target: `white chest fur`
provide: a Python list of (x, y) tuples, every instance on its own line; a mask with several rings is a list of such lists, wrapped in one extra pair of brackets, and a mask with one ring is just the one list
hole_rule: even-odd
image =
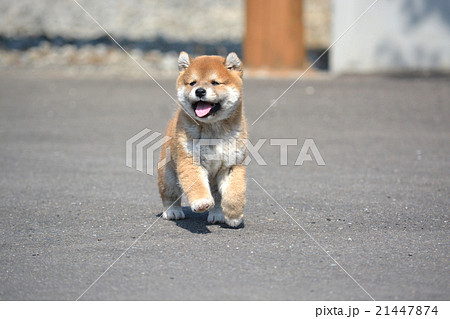
[(220, 127), (211, 126), (209, 127), (202, 127), (195, 136), (199, 137), (186, 141), (186, 149), (193, 157), (194, 162), (198, 163), (207, 170), (210, 177), (216, 176), (220, 171), (242, 163), (245, 157), (245, 148), (243, 142), (237, 139), (240, 135), (240, 131), (236, 129), (225, 133), (220, 131)]

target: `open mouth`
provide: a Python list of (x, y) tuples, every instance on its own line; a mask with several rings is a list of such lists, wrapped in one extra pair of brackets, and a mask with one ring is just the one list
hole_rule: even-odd
[(199, 101), (195, 103), (192, 106), (196, 115), (200, 118), (204, 118), (212, 115), (217, 112), (220, 108), (220, 104), (218, 103), (211, 103), (203, 101)]

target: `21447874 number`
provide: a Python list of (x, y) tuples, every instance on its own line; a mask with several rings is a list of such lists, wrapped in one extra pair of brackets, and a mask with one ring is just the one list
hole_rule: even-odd
[(387, 306), (383, 307), (379, 306), (376, 306), (377, 310), (376, 315), (407, 315), (409, 316), (414, 315), (418, 316), (422, 315), (426, 316), (427, 315), (437, 315), (438, 311), (437, 306), (431, 307), (433, 306), (405, 306), (399, 307), (395, 306), (391, 308)]

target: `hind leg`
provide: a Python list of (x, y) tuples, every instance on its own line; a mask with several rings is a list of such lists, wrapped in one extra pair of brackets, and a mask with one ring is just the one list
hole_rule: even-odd
[(158, 182), (159, 190), (163, 204), (164, 210), (162, 217), (165, 219), (184, 219), (185, 216), (182, 210), (181, 202), (182, 190), (178, 184), (178, 180), (177, 175), (174, 168), (169, 163), (158, 170)]
[(209, 211), (207, 221), (212, 224), (221, 223), (225, 223), (225, 221), (222, 210), (221, 203), (221, 197), (222, 197), (218, 189), (214, 189), (212, 193), (215, 202), (215, 206)]

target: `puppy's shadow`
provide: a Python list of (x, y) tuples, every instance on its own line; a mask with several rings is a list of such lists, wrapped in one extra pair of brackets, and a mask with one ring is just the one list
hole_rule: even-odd
[[(171, 220), (167, 222), (175, 222), (178, 226), (196, 234), (207, 234), (212, 232), (206, 227), (212, 225), (207, 222), (208, 212), (202, 213), (195, 213), (191, 211), (190, 207), (183, 207), (183, 212), (185, 215), (185, 219), (175, 220)], [(235, 228), (229, 226), (225, 224), (216, 224), (216, 226), (223, 228), (236, 229), (240, 229), (245, 227), (243, 222), (242, 224)], [(162, 213), (157, 214), (158, 217), (162, 215)]]
[[(171, 220), (167, 222), (175, 222), (178, 226), (187, 230), (192, 233), (201, 234), (206, 234), (211, 232), (206, 226), (208, 225), (207, 220), (208, 213), (193, 213), (189, 207), (183, 207), (183, 212), (185, 215), (185, 219), (175, 220)], [(158, 217), (162, 215), (162, 213), (158, 213)]]

